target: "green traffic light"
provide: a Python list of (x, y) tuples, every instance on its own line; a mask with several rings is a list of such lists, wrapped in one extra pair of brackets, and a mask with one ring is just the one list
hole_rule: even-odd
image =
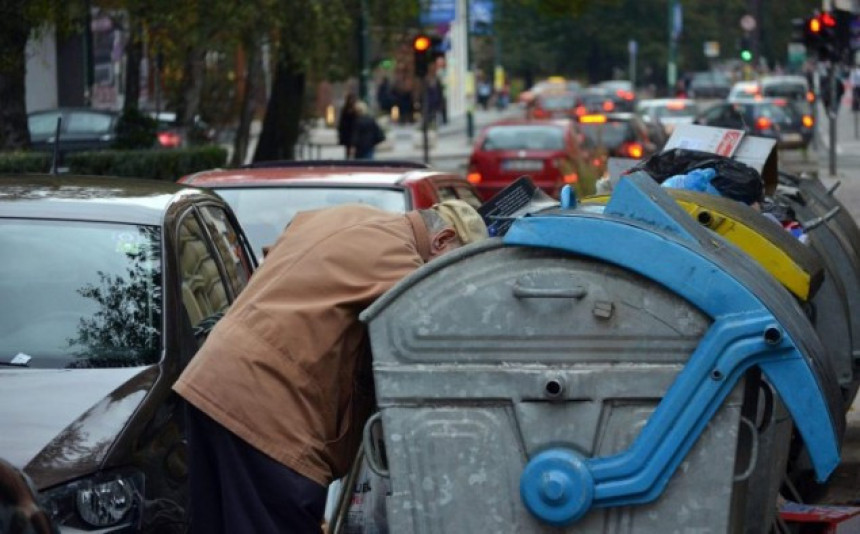
[(743, 61), (748, 62), (752, 60), (752, 54), (750, 50), (742, 50), (740, 54), (740, 56)]

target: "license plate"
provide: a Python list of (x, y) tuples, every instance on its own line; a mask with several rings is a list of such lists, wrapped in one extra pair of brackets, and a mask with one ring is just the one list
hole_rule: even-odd
[(513, 160), (504, 160), (502, 163), (502, 169), (509, 171), (539, 171), (543, 169), (543, 160), (527, 159), (515, 159)]
[(801, 142), (802, 140), (801, 134), (797, 133), (787, 133), (782, 135), (781, 133), (780, 140), (784, 142), (791, 143)]

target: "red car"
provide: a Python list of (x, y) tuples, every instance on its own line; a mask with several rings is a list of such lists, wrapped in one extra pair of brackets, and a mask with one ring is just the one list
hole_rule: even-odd
[(486, 200), (521, 176), (529, 175), (536, 185), (552, 196), (556, 197), (564, 184), (574, 185), (580, 194), (590, 194), (597, 177), (596, 169), (591, 166), (589, 154), (584, 150), (581, 143), (582, 137), (574, 128), (574, 123), (569, 120), (541, 120), (513, 119), (498, 122), (484, 128), (475, 142), (470, 159), (467, 180), (476, 186), (482, 197)]
[(346, 203), (365, 203), (393, 212), (427, 208), (440, 201), (459, 198), (477, 207), (482, 203), (475, 188), (462, 176), (431, 169), (420, 163), (386, 161), (324, 160), (310, 161), (266, 162), (234, 169), (219, 169), (201, 172), (181, 178), (178, 182), (215, 190), (231, 206), (250, 241), (255, 253), (261, 258), (263, 247), (273, 244), (287, 224), (297, 212)]
[(576, 94), (569, 92), (548, 92), (538, 94), (527, 109), (527, 118), (538, 119), (561, 118), (565, 118), (573, 116), (574, 110), (576, 103)]

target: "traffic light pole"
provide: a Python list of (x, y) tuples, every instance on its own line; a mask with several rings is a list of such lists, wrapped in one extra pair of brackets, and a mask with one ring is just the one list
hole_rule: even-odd
[(829, 86), (827, 90), (829, 93), (829, 109), (826, 110), (829, 120), (829, 128), (830, 132), (829, 139), (829, 171), (831, 176), (835, 176), (837, 172), (836, 167), (837, 122), (837, 116), (839, 104), (837, 101), (837, 69), (834, 61), (829, 66)]
[(422, 139), (423, 137), (423, 159), (424, 163), (429, 164), (430, 160), (429, 155), (428, 128), (429, 116), (429, 101), (427, 89), (427, 81), (426, 76), (420, 79), (421, 101)]

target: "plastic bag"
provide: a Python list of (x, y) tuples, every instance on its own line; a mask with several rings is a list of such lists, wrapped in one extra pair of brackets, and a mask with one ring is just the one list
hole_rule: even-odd
[(676, 148), (652, 156), (628, 170), (625, 174), (641, 171), (645, 172), (659, 183), (673, 176), (687, 174), (694, 169), (714, 168), (716, 175), (710, 182), (720, 193), (721, 195), (749, 205), (763, 200), (764, 186), (761, 176), (755, 169), (739, 161), (707, 152)]

